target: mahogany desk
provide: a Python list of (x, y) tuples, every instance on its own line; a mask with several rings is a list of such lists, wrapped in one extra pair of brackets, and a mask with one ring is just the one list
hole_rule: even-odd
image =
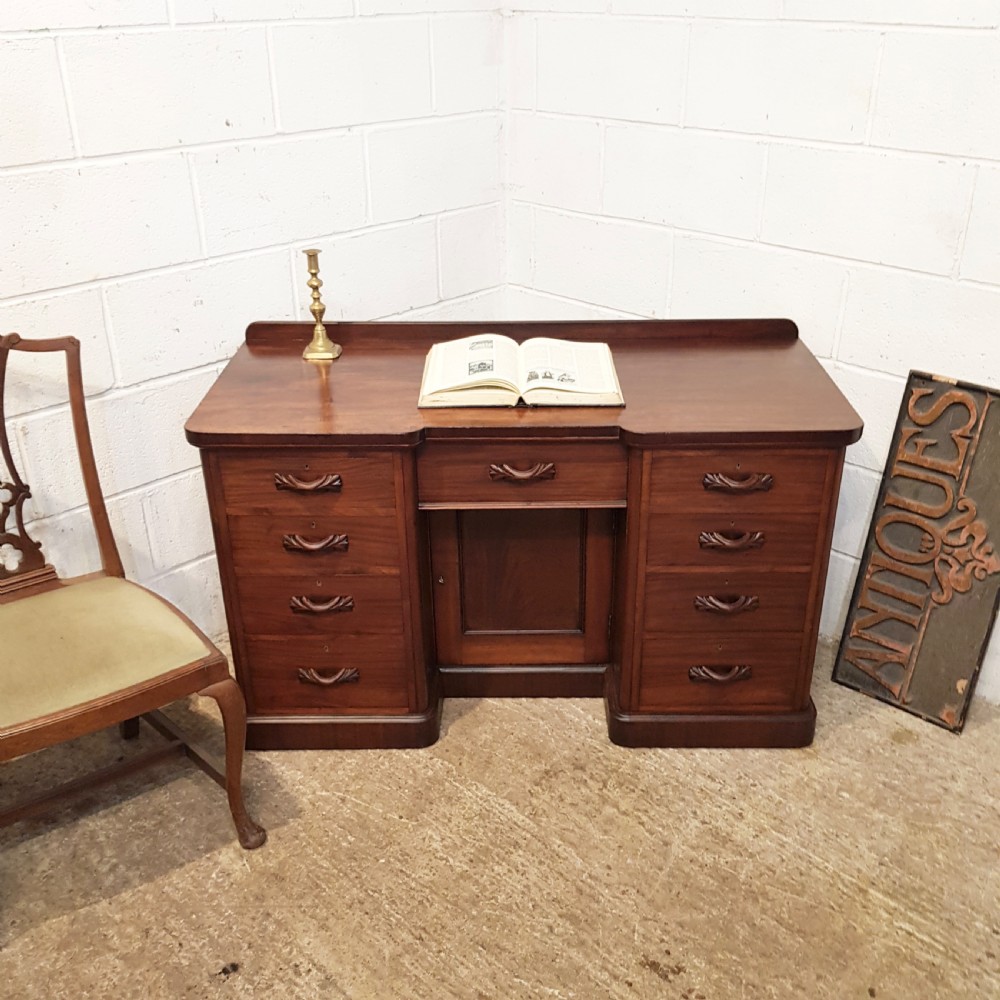
[[(253, 748), (417, 747), (437, 739), (443, 696), (604, 696), (611, 740), (629, 746), (797, 746), (811, 742), (815, 721), (810, 682), (845, 445), (861, 436), (859, 418), (785, 320), (532, 323), (330, 324), (330, 336), (345, 347), (339, 361), (317, 365), (301, 360), (311, 323), (258, 323), (185, 427), (202, 456), (235, 664), (249, 710), (248, 745)], [(433, 342), (480, 333), (488, 328), (521, 340), (538, 335), (610, 342), (627, 407), (416, 409), (424, 356)]]

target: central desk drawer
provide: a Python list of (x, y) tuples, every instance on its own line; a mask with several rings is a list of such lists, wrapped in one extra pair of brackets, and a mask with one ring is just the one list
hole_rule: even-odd
[(621, 507), (626, 503), (627, 462), (625, 449), (617, 443), (576, 443), (515, 440), (498, 442), (472, 443), (433, 442), (426, 444), (417, 459), (419, 504), (423, 507), (520, 506), (591, 507)]

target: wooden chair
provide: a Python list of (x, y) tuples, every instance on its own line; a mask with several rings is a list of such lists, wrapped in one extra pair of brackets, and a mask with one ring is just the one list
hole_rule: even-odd
[[(0, 486), (0, 762), (119, 723), (125, 738), (137, 736), (141, 716), (168, 740), (166, 744), (0, 812), (0, 827), (47, 811), (68, 795), (88, 789), (176, 753), (184, 753), (225, 788), (241, 846), (250, 850), (264, 844), (267, 833), (248, 816), (243, 802), (241, 776), (246, 726), (245, 703), (223, 655), (183, 614), (153, 593), (126, 580), (102, 495), (89, 433), (81, 375), (79, 342), (73, 337), (27, 341), (15, 333), (0, 337), (0, 447), (12, 482)], [(9, 352), (66, 352), (71, 414), (88, 504), (97, 536), (103, 570), (71, 579), (60, 579), (25, 530), (23, 504), (32, 494), (17, 472), (7, 432), (3, 401)], [(225, 774), (156, 709), (192, 693), (216, 699), (225, 729)]]

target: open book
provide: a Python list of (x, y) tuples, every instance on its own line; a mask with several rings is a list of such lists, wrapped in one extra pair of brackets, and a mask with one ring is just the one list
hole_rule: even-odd
[(429, 351), (425, 364), (418, 407), (514, 406), (522, 399), (527, 405), (625, 406), (609, 346), (604, 343), (585, 343), (540, 337), (527, 340), (522, 344), (500, 334), (486, 332), (480, 335), (436, 344)]

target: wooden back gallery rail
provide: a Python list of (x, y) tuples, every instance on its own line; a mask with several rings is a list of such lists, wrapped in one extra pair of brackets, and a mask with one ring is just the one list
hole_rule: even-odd
[[(302, 361), (310, 323), (254, 323), (236, 355), (187, 423), (187, 439), (201, 450), (237, 676), (246, 694), (251, 748), (418, 747), (438, 738), (442, 697), (605, 697), (610, 739), (627, 746), (795, 746), (810, 743), (816, 722), (810, 683), (845, 446), (860, 437), (861, 421), (786, 320), (535, 323), (341, 323), (330, 329), (344, 354), (333, 364)], [(626, 407), (416, 408), (425, 355), (433, 343), (487, 331), (523, 340), (536, 335), (610, 343)]]

